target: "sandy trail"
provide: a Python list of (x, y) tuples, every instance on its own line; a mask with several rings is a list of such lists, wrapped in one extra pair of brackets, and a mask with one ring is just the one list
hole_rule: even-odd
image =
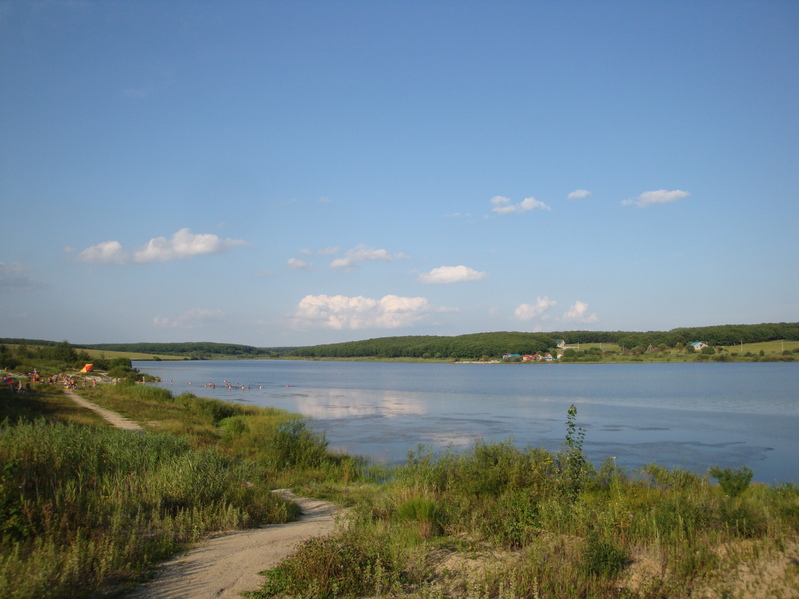
[(297, 502), (303, 513), (299, 521), (286, 524), (270, 525), (255, 529), (232, 533), (212, 538), (187, 552), (159, 566), (154, 580), (144, 585), (131, 595), (131, 599), (239, 599), (241, 591), (253, 591), (258, 589), (265, 579), (257, 573), (273, 568), (283, 559), (289, 555), (306, 539), (325, 535), (334, 531), (337, 506), (323, 501), (295, 497), (288, 491), (280, 492)]
[[(128, 596), (132, 599), (239, 599), (241, 591), (256, 591), (265, 580), (257, 573), (272, 568), (289, 555), (306, 539), (330, 534), (335, 529), (338, 506), (324, 501), (297, 497), (288, 490), (274, 491), (287, 499), (295, 501), (303, 514), (297, 522), (264, 526), (259, 528), (225, 534), (210, 538), (184, 553), (159, 565), (153, 580), (132, 591)], [(67, 395), (78, 404), (96, 412), (117, 428), (134, 431), (143, 430), (139, 425), (115, 412), (97, 406), (70, 390), (65, 390)]]
[(114, 426), (123, 430), (138, 431), (143, 430), (141, 426), (125, 417), (115, 412), (103, 408), (81, 397), (70, 389), (65, 389), (66, 395), (76, 403), (81, 406), (94, 411)]

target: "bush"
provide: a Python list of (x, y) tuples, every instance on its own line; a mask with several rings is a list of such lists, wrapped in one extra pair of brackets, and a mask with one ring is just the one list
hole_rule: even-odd
[(397, 515), (401, 520), (416, 523), (419, 535), (423, 540), (443, 533), (443, 514), (436, 501), (429, 497), (419, 496), (415, 496), (407, 499), (400, 504), (397, 508)]
[(710, 477), (717, 479), (723, 492), (730, 497), (736, 497), (742, 494), (748, 487), (753, 476), (753, 471), (744, 465), (739, 469), (735, 469), (714, 467), (709, 470)]
[(263, 588), (254, 597), (301, 597), (305, 599), (324, 599), (336, 597), (385, 596), (390, 589), (399, 585), (398, 565), (383, 535), (367, 535), (345, 532), (338, 535), (311, 539), (300, 546), (298, 550), (266, 574), (267, 580)]
[(597, 535), (589, 535), (583, 557), (583, 565), (587, 573), (591, 575), (608, 578), (613, 577), (621, 573), (629, 561), (629, 555), (625, 550), (608, 541), (600, 540)]

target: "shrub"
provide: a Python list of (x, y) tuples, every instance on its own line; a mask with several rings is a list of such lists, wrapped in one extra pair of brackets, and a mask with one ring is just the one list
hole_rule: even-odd
[(753, 476), (753, 471), (744, 465), (739, 469), (735, 469), (714, 467), (709, 470), (710, 476), (718, 480), (719, 485), (724, 493), (730, 497), (736, 497), (742, 494), (748, 487)]
[(383, 535), (367, 535), (349, 532), (336, 535), (311, 539), (302, 544), (295, 553), (288, 557), (274, 569), (265, 573), (267, 580), (262, 589), (253, 597), (302, 597), (306, 599), (325, 599), (335, 597), (383, 596), (393, 587), (399, 587), (399, 567)]
[(629, 561), (629, 554), (623, 549), (610, 542), (601, 540), (597, 536), (593, 534), (588, 537), (583, 556), (583, 565), (587, 573), (591, 575), (608, 578), (613, 577), (621, 573)]
[(443, 530), (442, 522), (443, 518), (443, 514), (436, 501), (430, 497), (420, 496), (414, 496), (407, 499), (398, 505), (396, 512), (398, 517), (402, 520), (416, 523), (419, 536), (424, 539), (439, 535)]
[(567, 413), (567, 430), (564, 445), (559, 455), (562, 482), (564, 492), (568, 499), (575, 500), (582, 490), (588, 477), (590, 470), (589, 465), (582, 449), (585, 436), (585, 429), (577, 427), (576, 422), (577, 408), (572, 404)]

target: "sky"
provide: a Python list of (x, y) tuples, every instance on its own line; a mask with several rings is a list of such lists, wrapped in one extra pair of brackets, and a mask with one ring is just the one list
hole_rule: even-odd
[(0, 337), (69, 341), (73, 344), (208, 341), (268, 347), (309, 345), (400, 335), (454, 335), (492, 331), (669, 330), (676, 327), (799, 321), (799, 3), (792, 1), (448, 1), (242, 1), (0, 0), (0, 206), (5, 220), (0, 242)]

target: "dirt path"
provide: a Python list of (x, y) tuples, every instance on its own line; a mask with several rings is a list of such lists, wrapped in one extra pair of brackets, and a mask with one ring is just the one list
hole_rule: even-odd
[(69, 389), (65, 389), (66, 395), (76, 403), (81, 406), (94, 411), (117, 428), (133, 431), (139, 431), (143, 430), (141, 426), (125, 417), (115, 412), (102, 408), (91, 402), (81, 397), (73, 391)]
[(130, 595), (130, 599), (240, 599), (240, 592), (247, 590), (254, 591), (260, 587), (265, 579), (257, 573), (274, 567), (284, 558), (291, 554), (300, 543), (309, 538), (328, 534), (334, 530), (337, 506), (323, 501), (295, 497), (289, 491), (280, 491), (284, 496), (297, 502), (303, 513), (300, 520), (292, 523), (266, 526), (256, 529), (232, 533), (212, 538), (187, 552), (159, 566), (155, 579)]
[[(302, 511), (302, 517), (296, 522), (274, 525), (212, 537), (186, 552), (158, 566), (155, 578), (129, 594), (130, 599), (239, 599), (242, 591), (259, 589), (264, 579), (257, 573), (274, 567), (306, 539), (332, 533), (336, 524), (335, 517), (338, 507), (328, 502), (297, 497), (288, 490), (274, 491), (297, 503)], [(96, 412), (117, 428), (134, 431), (143, 430), (139, 425), (115, 412), (100, 407), (84, 399), (70, 390), (66, 390), (67, 396), (80, 405)]]

